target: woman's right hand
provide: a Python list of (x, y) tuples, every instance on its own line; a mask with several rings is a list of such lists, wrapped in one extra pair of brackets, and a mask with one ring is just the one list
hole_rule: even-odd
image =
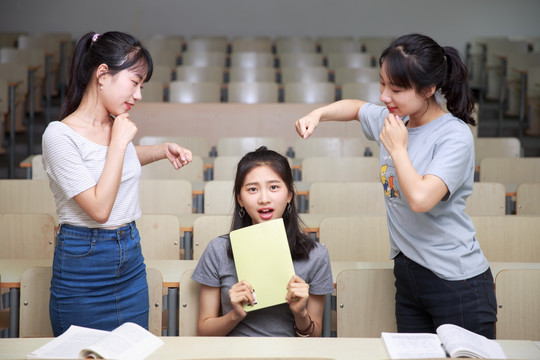
[(129, 119), (129, 113), (124, 113), (116, 116), (113, 122), (111, 137), (111, 141), (115, 140), (119, 142), (124, 145), (127, 145), (135, 136), (138, 130), (136, 124)]
[(320, 120), (320, 116), (316, 112), (312, 112), (307, 115), (303, 117), (296, 121), (295, 127), (298, 134), (305, 139), (311, 136), (313, 132), (318, 125)]
[(229, 295), (234, 313), (240, 318), (243, 319), (247, 314), (244, 308), (244, 303), (249, 303), (247, 304), (254, 305), (255, 300), (253, 294), (253, 289), (251, 285), (247, 281), (243, 280), (244, 281), (240, 281), (233, 285), (229, 291)]

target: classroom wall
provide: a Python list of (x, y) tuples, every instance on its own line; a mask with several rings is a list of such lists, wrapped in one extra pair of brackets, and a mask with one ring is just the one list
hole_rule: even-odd
[(314, 37), (320, 35), (393, 36), (411, 32), (419, 32), (428, 34), (444, 45), (454, 46), (463, 52), (466, 42), (474, 37), (485, 36), (507, 36), (512, 38), (540, 36), (540, 23), (537, 18), (540, 13), (540, 0), (380, 0), (376, 1), (360, 0), (133, 0), (0, 0), (0, 31), (55, 32), (71, 32), (76, 38), (88, 31), (104, 32), (108, 30), (121, 30), (142, 37), (154, 34), (213, 35), (219, 34), (231, 37), (238, 35), (305, 35)]

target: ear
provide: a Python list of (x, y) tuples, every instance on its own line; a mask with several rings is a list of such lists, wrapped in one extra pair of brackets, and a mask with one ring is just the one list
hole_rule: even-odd
[(105, 75), (109, 72), (108, 67), (106, 64), (103, 64), (99, 65), (96, 71), (96, 75), (97, 79), (98, 79)]
[(434, 85), (430, 87), (425, 89), (424, 91), (424, 95), (426, 99), (427, 99), (434, 95), (434, 94), (436, 90), (436, 86)]
[(243, 203), (241, 199), (241, 197), (239, 194), (237, 197), (237, 201), (241, 207), (244, 207)]
[(291, 192), (288, 193), (287, 203), (291, 202), (293, 195), (293, 193)]

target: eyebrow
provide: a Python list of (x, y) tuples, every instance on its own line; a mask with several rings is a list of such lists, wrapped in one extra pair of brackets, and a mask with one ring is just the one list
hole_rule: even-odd
[[(282, 181), (277, 179), (275, 179), (273, 180), (268, 181), (265, 183), (271, 183), (269, 184), (278, 183), (282, 183)], [(251, 183), (247, 183), (243, 186), (249, 186), (258, 185), (261, 183), (257, 182), (249, 182)]]

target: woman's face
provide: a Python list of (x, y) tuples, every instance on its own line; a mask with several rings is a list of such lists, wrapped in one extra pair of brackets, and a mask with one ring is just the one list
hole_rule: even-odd
[(103, 80), (103, 93), (103, 102), (108, 111), (115, 116), (129, 111), (135, 104), (135, 102), (142, 98), (141, 92), (144, 76), (144, 74), (140, 74), (129, 69), (125, 69), (114, 75), (107, 74)]
[(380, 93), (381, 91), (380, 99), (387, 107), (390, 113), (402, 117), (409, 115), (414, 118), (426, 110), (426, 97), (416, 92), (414, 88), (405, 89), (391, 84), (386, 72), (386, 67), (383, 62), (380, 73)]
[(237, 199), (240, 205), (244, 207), (251, 219), (253, 224), (261, 223), (270, 220), (281, 218), (288, 204), (292, 198), (292, 193), (289, 192), (286, 185), (278, 174), (270, 166), (262, 165), (254, 168), (247, 174)]

